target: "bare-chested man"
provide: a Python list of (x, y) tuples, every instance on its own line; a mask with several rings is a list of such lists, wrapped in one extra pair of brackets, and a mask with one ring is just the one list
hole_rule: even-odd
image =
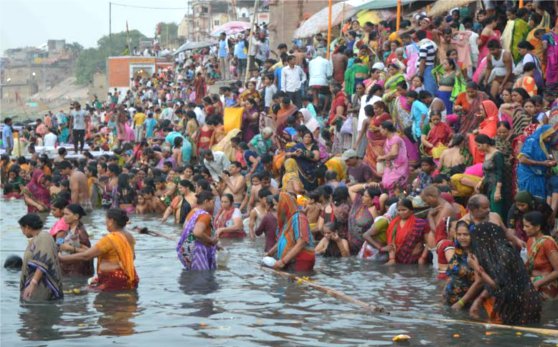
[(68, 177), (70, 185), (71, 197), (71, 202), (74, 203), (79, 204), (86, 210), (92, 211), (92, 205), (90, 197), (89, 192), (86, 175), (82, 172), (74, 168), (70, 162), (65, 160), (59, 164), (60, 172), (63, 175)]
[(521, 248), (526, 247), (525, 242), (518, 238), (511, 229), (508, 229), (498, 214), (494, 212), (490, 212), (490, 203), (488, 198), (482, 194), (475, 194), (469, 200), (467, 206), (469, 213), (462, 217), (461, 220), (463, 220), (470, 224), (474, 225), (483, 222), (490, 222), (499, 226), (505, 231), (507, 239), (516, 247)]
[(223, 195), (228, 193), (233, 195), (235, 207), (240, 207), (245, 195), (246, 188), (246, 184), (245, 177), (241, 173), (241, 164), (237, 161), (233, 161), (229, 167), (229, 176), (227, 173), (223, 173), (221, 177), (224, 184)]
[(438, 279), (444, 278), (449, 261), (453, 255), (454, 246), (452, 241), (448, 238), (449, 220), (456, 217), (457, 213), (453, 205), (441, 197), (439, 189), (433, 185), (429, 185), (421, 193), (421, 198), (430, 208), (427, 218), (429, 224), (430, 230), (426, 237), (427, 246), (431, 250), (435, 248), (438, 255)]

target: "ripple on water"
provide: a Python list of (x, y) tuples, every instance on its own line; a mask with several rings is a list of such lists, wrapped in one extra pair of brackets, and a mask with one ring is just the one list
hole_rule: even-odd
[[(136, 234), (136, 267), (141, 280), (137, 293), (83, 293), (79, 295), (67, 295), (63, 302), (56, 304), (19, 305), (19, 274), (1, 269), (1, 344), (6, 346), (46, 344), (38, 341), (48, 341), (48, 346), (104, 345), (111, 343), (146, 345), (177, 344), (224, 346), (318, 346), (392, 345), (391, 338), (400, 333), (410, 334), (412, 345), (475, 345), (525, 346), (529, 345), (554, 344), (558, 341), (532, 334), (516, 336), (514, 331), (493, 331), (488, 336), (484, 327), (457, 323), (440, 323), (434, 319), (467, 319), (466, 315), (452, 313), (440, 302), (441, 284), (434, 279), (435, 274), (430, 267), (403, 266), (387, 267), (356, 259), (318, 259), (315, 273), (311, 277), (316, 283), (330, 287), (371, 304), (384, 306), (392, 315), (377, 315), (364, 312), (353, 306), (320, 292), (260, 269), (258, 263), (262, 256), (263, 239), (222, 242), (228, 250), (228, 261), (214, 273), (185, 273), (176, 259), (173, 242), (166, 239)], [(1, 261), (11, 254), (21, 254), (27, 243), (17, 224), (17, 217), (24, 214), (25, 208), (21, 201), (1, 201), (0, 206), (0, 233)], [(178, 237), (180, 229), (146, 216), (132, 216), (132, 226), (143, 226)], [(105, 232), (103, 211), (95, 211), (83, 220), (94, 244)], [(543, 315), (544, 328), (558, 328), (558, 302), (546, 306)], [(80, 287), (84, 281), (65, 280), (66, 288)], [(46, 219), (47, 226), (54, 224), (54, 218), (49, 215)], [(460, 338), (451, 337), (459, 332)]]

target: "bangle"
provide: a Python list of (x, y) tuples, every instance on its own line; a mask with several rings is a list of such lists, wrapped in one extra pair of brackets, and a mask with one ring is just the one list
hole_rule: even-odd
[(465, 304), (462, 298), (458, 300), (457, 303), (462, 307), (466, 306), (465, 305)]

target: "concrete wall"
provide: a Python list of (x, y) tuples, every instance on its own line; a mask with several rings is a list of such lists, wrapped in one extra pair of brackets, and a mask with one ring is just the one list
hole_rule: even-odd
[(18, 84), (35, 83), (41, 91), (47, 90), (68, 77), (73, 72), (68, 67), (58, 66), (29, 65), (29, 66), (8, 67), (4, 71), (5, 79), (10, 78), (10, 83)]
[[(270, 0), (269, 6), (270, 16), (270, 23), (268, 27), (270, 31), (270, 39), (271, 49), (276, 50), (277, 45), (281, 43), (286, 43), (290, 48), (294, 32), (304, 18), (308, 17), (324, 8), (328, 6), (328, 0)], [(333, 0), (333, 4), (339, 2), (339, 0)]]

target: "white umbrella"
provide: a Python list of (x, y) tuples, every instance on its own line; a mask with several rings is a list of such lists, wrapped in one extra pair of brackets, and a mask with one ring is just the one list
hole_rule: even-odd
[(174, 55), (178, 54), (183, 51), (191, 50), (196, 49), (209, 47), (214, 45), (218, 43), (211, 41), (204, 41), (202, 42), (187, 42), (180, 46), (173, 54)]

